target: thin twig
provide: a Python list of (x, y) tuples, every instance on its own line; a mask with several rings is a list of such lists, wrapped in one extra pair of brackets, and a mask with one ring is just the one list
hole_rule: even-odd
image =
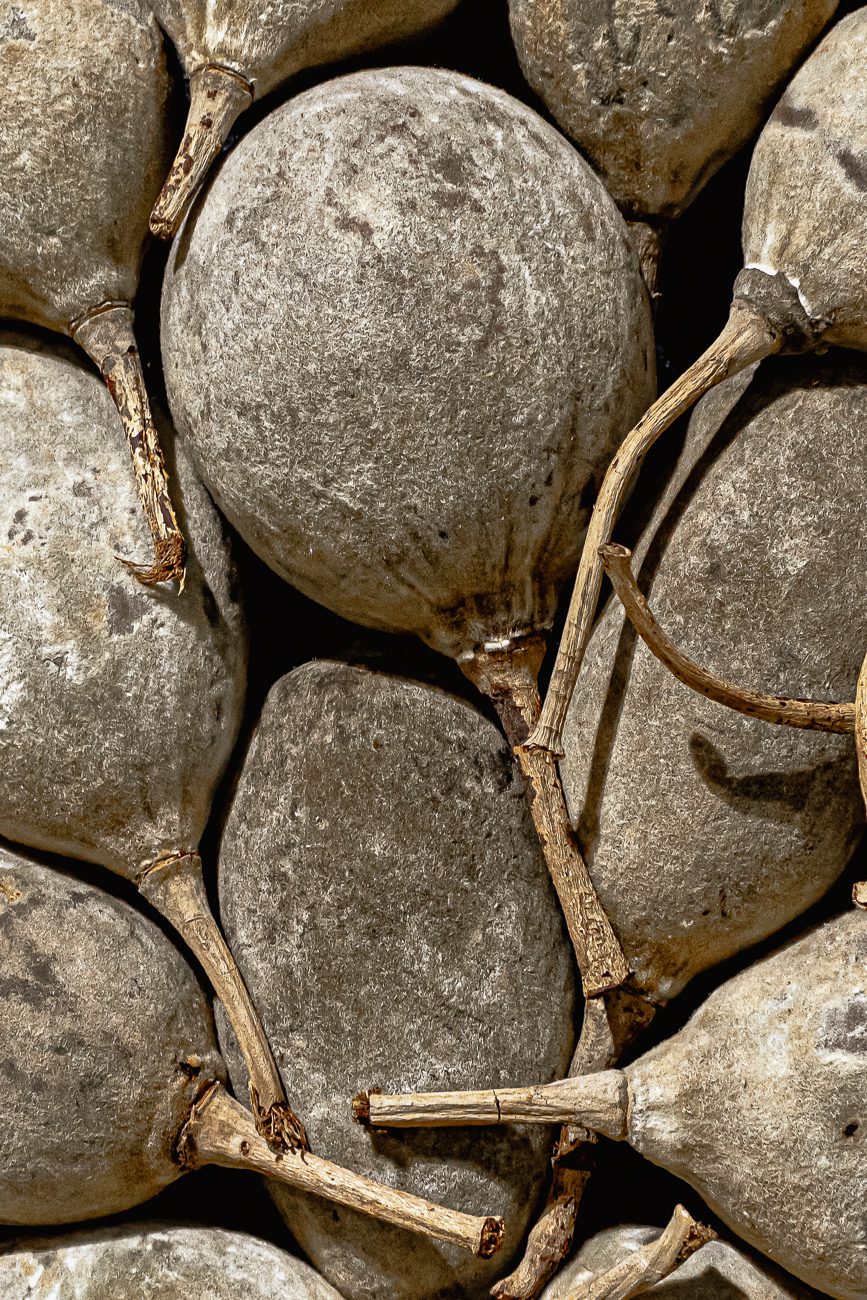
[(865, 656), (859, 674), (856, 690), (856, 695), (854, 709), (854, 727), (860, 787), (865, 806), (867, 810), (867, 656)]
[(696, 1221), (682, 1205), (678, 1205), (668, 1225), (659, 1237), (631, 1254), (606, 1272), (579, 1284), (567, 1293), (563, 1300), (627, 1300), (646, 1291), (668, 1276), (699, 1249), (715, 1238), (716, 1234)]

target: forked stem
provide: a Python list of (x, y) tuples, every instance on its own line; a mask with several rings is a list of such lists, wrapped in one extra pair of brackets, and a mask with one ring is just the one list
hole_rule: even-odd
[(764, 316), (743, 300), (735, 299), (726, 327), (707, 351), (693, 363), (653, 405), (624, 440), (608, 468), (589, 523), (564, 630), (541, 715), (526, 743), (527, 750), (537, 749), (559, 757), (563, 755), (562, 730), (588, 642), (599, 595), (603, 572), (598, 547), (610, 540), (612, 528), (644, 457), (660, 436), (708, 390), (749, 365), (779, 350), (783, 338), (767, 321)]
[(516, 641), (506, 649), (479, 648), (459, 661), (464, 674), (492, 701), (497, 710), (510, 744), (514, 747), (526, 781), (532, 817), (572, 941), (586, 997), (596, 996), (621, 984), (629, 975), (628, 965), (594, 887), (573, 831), (555, 761), (549, 753), (524, 748), (522, 743), (539, 715), (539, 698), (536, 679), (545, 648), (542, 638), (529, 636)]
[(129, 445), (139, 498), (152, 536), (155, 555), (154, 563), (148, 566), (121, 559), (138, 579), (146, 585), (175, 580), (184, 588), (186, 546), (170, 497), (167, 474), (157, 430), (153, 420), (134, 333), (132, 309), (126, 304), (106, 304), (89, 313), (71, 327), (72, 336), (97, 365), (117, 407)]
[(253, 103), (253, 89), (251, 83), (239, 73), (219, 65), (210, 64), (199, 69), (190, 77), (190, 104), (184, 135), (170, 172), (158, 197), (150, 217), (150, 229), (160, 238), (171, 239), (179, 228), (238, 116)]
[[(681, 652), (664, 633), (637, 584), (631, 565), (632, 551), (615, 543), (605, 543), (599, 551), (606, 572), (630, 622), (653, 655), (684, 684), (705, 697), (739, 712), (772, 724), (849, 735), (855, 731), (856, 705), (775, 696), (732, 684), (706, 670)], [(867, 803), (867, 775), (861, 766), (862, 788)], [(861, 738), (867, 764), (867, 729)]]
[(500, 1246), (505, 1228), (502, 1218), (475, 1216), (453, 1210), (386, 1186), (312, 1154), (275, 1152), (255, 1131), (248, 1113), (218, 1084), (213, 1084), (195, 1105), (177, 1143), (180, 1160), (191, 1169), (209, 1164), (252, 1171), (389, 1223), (455, 1245), (486, 1259), (495, 1253)]
[(645, 1292), (675, 1271), (693, 1254), (717, 1236), (712, 1230), (698, 1223), (682, 1205), (678, 1204), (669, 1223), (658, 1238), (632, 1253), (606, 1272), (579, 1284), (569, 1292), (567, 1300), (626, 1300)]
[(271, 1148), (280, 1151), (308, 1150), (306, 1129), (288, 1103), (281, 1079), (261, 1022), (239, 970), (211, 911), (203, 879), (201, 859), (196, 852), (177, 852), (159, 858), (139, 879), (140, 892), (180, 933), (201, 964), (229, 1019), (248, 1070), (250, 1098), (256, 1127)]

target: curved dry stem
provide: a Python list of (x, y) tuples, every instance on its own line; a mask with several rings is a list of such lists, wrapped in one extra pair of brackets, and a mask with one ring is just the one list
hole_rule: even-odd
[(599, 596), (603, 572), (598, 548), (610, 540), (612, 528), (644, 457), (659, 437), (711, 387), (780, 349), (782, 337), (751, 305), (736, 299), (724, 330), (710, 348), (654, 403), (622, 443), (606, 473), (588, 527), (565, 626), (551, 680), (540, 717), (526, 743), (527, 750), (538, 749), (562, 758), (562, 730), (586, 649)]
[(858, 765), (859, 779), (862, 796), (867, 810), (867, 657), (865, 657), (860, 671), (857, 685), (854, 712), (854, 727)]
[(243, 979), (211, 911), (205, 888), (200, 856), (193, 852), (166, 854), (144, 872), (139, 881), (139, 890), (182, 936), (201, 964), (229, 1019), (248, 1070), (250, 1097), (256, 1128), (271, 1148), (280, 1151), (308, 1150), (306, 1130), (288, 1103), (281, 1079), (263, 1028)]
[(319, 1157), (302, 1152), (286, 1154), (274, 1151), (255, 1132), (248, 1113), (218, 1084), (213, 1084), (195, 1105), (177, 1143), (179, 1159), (191, 1169), (209, 1164), (254, 1171), (280, 1182), (389, 1223), (455, 1245), (487, 1259), (500, 1247), (505, 1227), (502, 1218), (474, 1216), (443, 1207), (419, 1197), (388, 1187)]
[(171, 239), (179, 228), (237, 118), (253, 101), (253, 86), (239, 73), (218, 65), (208, 65), (195, 71), (190, 79), (190, 105), (184, 135), (174, 162), (150, 216), (150, 227), (153, 233), (163, 239)]
[(106, 304), (90, 312), (70, 328), (72, 336), (98, 366), (119, 413), (129, 445), (139, 497), (153, 540), (155, 560), (150, 566), (119, 558), (146, 585), (175, 580), (184, 585), (186, 547), (169, 494), (168, 479), (157, 430), (153, 420), (133, 328), (133, 314), (128, 304)]
[(771, 724), (843, 734), (852, 734), (855, 730), (856, 707), (848, 703), (834, 703), (776, 696), (732, 684), (706, 670), (682, 653), (665, 634), (637, 585), (631, 566), (632, 551), (615, 543), (607, 543), (599, 549), (600, 557), (628, 619), (653, 655), (679, 680), (696, 692), (731, 709)]
[(636, 220), (627, 222), (632, 242), (637, 252), (641, 271), (650, 298), (651, 306), (654, 311), (661, 296), (658, 288), (660, 263), (667, 234), (667, 223)]
[(678, 1204), (668, 1225), (659, 1237), (624, 1259), (618, 1264), (604, 1273), (579, 1284), (568, 1293), (567, 1300), (627, 1300), (646, 1291), (671, 1274), (690, 1256), (717, 1236), (712, 1230), (698, 1223), (682, 1205)]
[(613, 930), (601, 904), (574, 835), (554, 757), (542, 751), (525, 749), (522, 744), (540, 712), (536, 679), (545, 644), (540, 637), (528, 637), (514, 643), (508, 650), (489, 650), (482, 647), (459, 662), (464, 674), (492, 701), (497, 710), (510, 744), (514, 747), (527, 787), (531, 814), (571, 938), (586, 997), (592, 997), (620, 985), (629, 976), (629, 968)]

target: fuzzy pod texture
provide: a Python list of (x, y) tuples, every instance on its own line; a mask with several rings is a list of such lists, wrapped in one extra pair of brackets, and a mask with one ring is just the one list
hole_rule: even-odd
[(79, 366), (64, 347), (50, 348), (12, 334), (0, 337), (0, 685), (0, 834), (11, 840), (97, 862), (131, 878), (164, 851), (196, 848), (240, 724), (246, 673), (245, 631), (222, 521), (181, 452), (174, 491), (186, 526), (190, 554), (186, 587), (181, 595), (144, 588), (114, 557), (144, 551), (149, 539), (129, 472), (127, 452), (111, 399), (97, 377)]
[(202, 1082), (223, 1077), (208, 1004), (191, 970), (173, 945), (151, 921), (101, 890), (0, 847), (0, 1109), (4, 1120), (0, 1136), (0, 1223), (36, 1225), (78, 1222), (123, 1211), (150, 1198), (181, 1175), (172, 1148)]
[(757, 130), (776, 91), (837, 9), (837, 0), (724, 0), (718, 4), (687, 0), (631, 5), (600, 4), (598, 0), (509, 0), (510, 23), (522, 71), (560, 124), (591, 161), (619, 206), (632, 218), (676, 217), (687, 207), (705, 183)]
[[(682, 685), (625, 626), (621, 607), (613, 600), (594, 631), (567, 719), (561, 768), (567, 800), (593, 879), (640, 987), (658, 1002), (672, 997), (696, 973), (774, 932), (818, 900), (844, 869), (863, 823), (852, 738), (767, 725), (710, 701)], [(867, 367), (855, 353), (775, 360), (718, 386), (693, 412), (681, 461), (639, 545), (639, 581), (663, 629), (691, 658), (732, 682), (789, 696), (852, 701), (867, 638), (867, 539), (863, 525), (867, 477), (862, 436), (867, 418)]]
[(148, 216), (170, 158), (166, 128), (166, 103), (169, 85), (159, 29), (145, 4), (132, 0), (19, 0), (0, 11), (0, 83), (3, 87), (3, 128), (0, 132), (0, 314), (66, 332), (78, 316), (105, 302), (130, 302), (136, 291), (142, 247), (148, 231)]
[[(437, 1296), (482, 1296), (520, 1243), (544, 1176), (552, 1136), (548, 1128), (439, 1133), (374, 1134), (352, 1122), (348, 1100), (361, 1088), (461, 1088), (484, 1078), (503, 1085), (566, 1071), (574, 1039), (575, 999), (571, 952), (510, 753), (495, 726), (464, 702), (431, 687), (337, 663), (320, 662), (297, 669), (272, 688), (252, 743), (227, 822), (220, 858), (221, 914), (228, 938), (259, 1011), (289, 1093), (297, 1102), (316, 1152), (394, 1185), (470, 1213), (504, 1215), (508, 1231), (501, 1253), (487, 1261), (274, 1186), (271, 1191), (303, 1251), (347, 1300), (413, 1300)], [(234, 1084), (243, 1089), (244, 1074), (220, 1021), (219, 1027)]]
[(808, 333), (821, 334), (823, 343), (867, 351), (867, 77), (867, 7), (862, 7), (836, 25), (792, 81), (759, 138), (753, 156), (746, 190), (743, 229), (744, 265), (778, 277), (796, 291)]
[(152, 1224), (130, 1224), (29, 1243), (15, 1243), (0, 1254), (0, 1292), (5, 1300), (192, 1300), (195, 1296), (208, 1300), (340, 1300), (339, 1296), (309, 1265), (266, 1242), (239, 1232), (213, 1228)]
[(299, 96), (262, 121), (231, 154), (174, 250), (163, 297), (163, 353), (171, 408), (222, 508), (258, 554), (298, 588), (349, 619), (380, 629), (412, 631), (449, 655), (551, 623), (559, 583), (574, 570), (595, 487), (621, 437), (654, 393), (649, 306), (625, 225), (600, 183), (568, 143), (537, 115), (502, 92), (454, 73), (406, 68), (348, 75)]
[(265, 6), (250, 0), (148, 0), (158, 20), (173, 42), (188, 74), (213, 63), (236, 72), (250, 82), (256, 97), (262, 96), (299, 71), (324, 64), (419, 34), (435, 25), (457, 6), (458, 0), (272, 0)]
[(625, 1071), (629, 1087), (628, 1142), (644, 1155), (687, 1181), (735, 1232), (808, 1284), (841, 1300), (862, 1300), (867, 1291), (867, 1220), (864, 1205), (867, 1069), (867, 917), (855, 910), (824, 925), (720, 986), (676, 1036), (646, 1054)]

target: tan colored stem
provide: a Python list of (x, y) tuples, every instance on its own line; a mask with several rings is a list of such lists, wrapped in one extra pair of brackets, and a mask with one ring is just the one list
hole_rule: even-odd
[(852, 899), (855, 906), (862, 910), (867, 910), (867, 881), (861, 881), (855, 883), (852, 888)]
[(564, 1300), (627, 1300), (646, 1291), (671, 1274), (691, 1255), (715, 1237), (713, 1231), (696, 1222), (682, 1205), (678, 1205), (667, 1227), (657, 1239), (632, 1253), (615, 1266), (606, 1272), (579, 1284), (564, 1296)]
[(650, 222), (641, 220), (627, 221), (630, 235), (638, 256), (641, 272), (647, 288), (652, 308), (655, 309), (661, 295), (658, 289), (660, 263), (667, 233), (667, 225), (662, 222)]
[(369, 1122), (372, 1127), (398, 1127), (402, 1128), (495, 1125), (506, 1123), (580, 1123), (609, 1137), (622, 1138), (626, 1135), (628, 1088), (625, 1076), (617, 1069), (528, 1087), (435, 1093), (384, 1094), (374, 1091), (359, 1094), (353, 1101), (353, 1113), (357, 1119)]
[(253, 89), (251, 83), (237, 72), (217, 65), (208, 65), (195, 71), (190, 79), (190, 105), (184, 135), (170, 172), (158, 197), (150, 218), (150, 229), (160, 238), (171, 239), (178, 230), (238, 116), (253, 103)]
[(606, 473), (589, 524), (565, 626), (548, 691), (540, 717), (527, 742), (527, 749), (537, 749), (562, 757), (562, 730), (591, 631), (603, 574), (598, 548), (611, 539), (612, 529), (644, 457), (660, 436), (710, 388), (781, 348), (782, 338), (748, 303), (736, 299), (724, 330), (710, 348), (654, 403), (622, 443)]
[(239, 970), (211, 911), (203, 879), (201, 859), (193, 852), (167, 854), (144, 872), (139, 881), (140, 891), (182, 936), (201, 964), (229, 1019), (248, 1070), (250, 1098), (257, 1129), (272, 1147), (281, 1151), (309, 1148), (303, 1125), (288, 1103), (281, 1079), (261, 1022)]
[(526, 637), (505, 650), (488, 650), (482, 647), (459, 662), (463, 671), (496, 706), (507, 737), (515, 749), (526, 784), (532, 817), (569, 932), (587, 998), (594, 996), (620, 985), (629, 975), (628, 965), (600, 901), (574, 835), (556, 765), (552, 755), (521, 746), (539, 714), (539, 698), (536, 680), (544, 649), (542, 638)]
[(600, 548), (600, 557), (628, 619), (653, 655), (686, 686), (712, 700), (736, 711), (772, 724), (850, 735), (855, 731), (855, 705), (848, 703), (834, 703), (776, 696), (732, 684), (706, 670), (681, 652), (666, 636), (637, 585), (631, 566), (632, 552), (623, 546), (608, 542)]
[(486, 1259), (499, 1248), (505, 1228), (502, 1218), (474, 1216), (455, 1211), (379, 1183), (309, 1153), (276, 1153), (255, 1132), (248, 1113), (217, 1083), (195, 1105), (181, 1135), (177, 1149), (184, 1164), (193, 1168), (209, 1164), (254, 1171), (290, 1186), (414, 1232), (456, 1245)]
[(860, 671), (857, 685), (854, 712), (854, 726), (860, 787), (863, 799), (867, 810), (867, 657), (865, 657)]

